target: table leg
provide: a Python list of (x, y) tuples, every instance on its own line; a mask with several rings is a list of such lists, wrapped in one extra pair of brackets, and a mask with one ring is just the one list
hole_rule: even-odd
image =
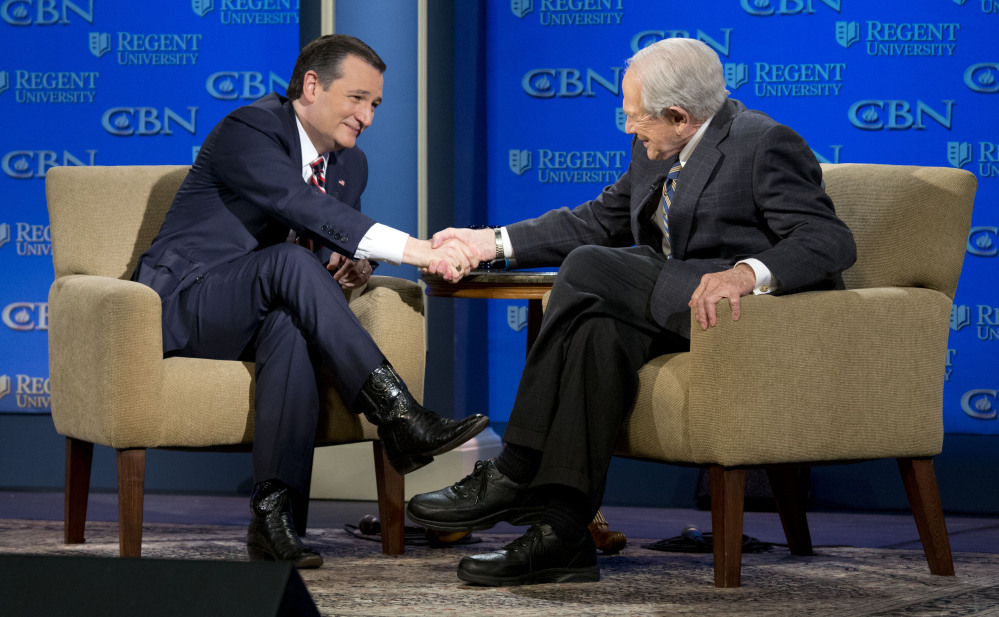
[(543, 315), (542, 299), (528, 299), (528, 306), (527, 341), (526, 350), (528, 355), (538, 336), (541, 327), (541, 323)]

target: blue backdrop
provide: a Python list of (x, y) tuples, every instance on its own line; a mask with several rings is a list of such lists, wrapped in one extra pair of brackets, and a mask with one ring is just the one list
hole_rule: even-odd
[[(945, 379), (945, 430), (951, 432), (999, 434), (997, 418), (999, 381), (993, 360), (999, 347), (999, 290), (995, 285), (999, 227), (996, 198), (999, 193), (999, 46), (999, 0), (938, 0), (934, 2), (831, 0), (729, 0), (707, 3), (686, 3), (645, 0), (496, 0), (488, 3), (488, 224), (501, 225), (593, 198), (627, 169), (630, 137), (623, 133), (620, 84), (626, 59), (641, 48), (665, 37), (699, 38), (720, 54), (730, 95), (796, 129), (807, 140), (820, 161), (954, 166), (975, 172), (979, 185), (962, 277), (953, 310), (948, 356), (941, 359), (941, 379)], [(525, 303), (490, 304), (490, 416), (500, 422), (508, 418), (524, 357), (524, 323), (515, 317)]]
[(44, 186), (45, 172), (56, 165), (190, 164), (206, 135), (227, 112), (275, 90), (283, 93), (299, 49), (298, 1), (192, 0), (164, 3), (141, 3), (118, 0), (5, 0), (0, 5), (0, 113), (4, 119), (0, 143), (0, 267), (0, 411), (49, 412), (47, 348), (47, 296), (53, 273)]

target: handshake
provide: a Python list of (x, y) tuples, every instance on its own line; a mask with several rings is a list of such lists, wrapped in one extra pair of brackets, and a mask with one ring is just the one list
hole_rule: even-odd
[(469, 272), (477, 267), (480, 262), (494, 260), (497, 255), (496, 233), (493, 229), (449, 228), (438, 232), (429, 240), (420, 240), (410, 237), (404, 252), (403, 261), (420, 267), (425, 274), (433, 274), (451, 282), (456, 282)]

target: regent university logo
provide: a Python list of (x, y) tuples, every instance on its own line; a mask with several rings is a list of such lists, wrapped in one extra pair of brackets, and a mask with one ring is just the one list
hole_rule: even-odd
[(98, 58), (100, 58), (111, 50), (111, 38), (109, 33), (91, 32), (89, 35), (89, 49), (92, 54)]
[(203, 17), (214, 9), (214, 0), (191, 0), (191, 7), (194, 13), (200, 17)]
[(521, 150), (509, 149), (508, 161), (509, 169), (517, 175), (522, 175), (532, 167), (532, 154), (530, 150)]
[(858, 22), (837, 21), (835, 24), (835, 37), (837, 42), (844, 48), (848, 48), (860, 40), (860, 26)]

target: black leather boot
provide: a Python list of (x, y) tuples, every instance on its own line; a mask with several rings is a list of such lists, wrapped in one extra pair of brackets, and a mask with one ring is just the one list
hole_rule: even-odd
[(295, 530), (291, 506), (292, 500), (291, 487), (277, 480), (269, 480), (256, 484), (251, 500), (251, 520), (249, 528), (247, 546), (250, 560), (293, 561), (298, 568), (316, 568), (322, 565), (323, 559), (316, 551), (302, 543)]
[(408, 391), (403, 381), (388, 362), (383, 362), (366, 380), (357, 399), (355, 411), (363, 413), (370, 422), (378, 427), (379, 438), (383, 441), (391, 464), (400, 474), (406, 474), (422, 467), (432, 461), (434, 456), (444, 453), (460, 445), (483, 430), (488, 423), (488, 417), (478, 414), (459, 420), (444, 418), (418, 404)]

